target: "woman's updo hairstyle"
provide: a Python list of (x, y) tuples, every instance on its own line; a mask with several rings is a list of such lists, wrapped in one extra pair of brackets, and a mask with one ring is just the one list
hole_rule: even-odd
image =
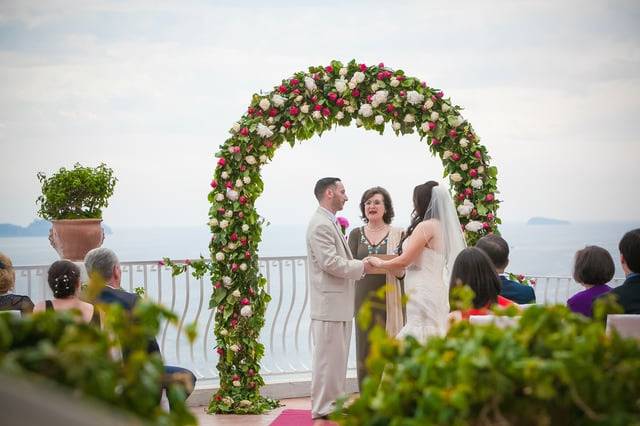
[(53, 263), (50, 267), (48, 273), (48, 283), (52, 291), (55, 298), (62, 299), (67, 298), (75, 294), (76, 290), (79, 285), (80, 273), (80, 268), (73, 263), (67, 260), (60, 260)]

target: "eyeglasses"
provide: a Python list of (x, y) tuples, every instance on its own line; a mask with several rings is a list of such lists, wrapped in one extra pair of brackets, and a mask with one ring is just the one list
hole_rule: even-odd
[(363, 204), (366, 206), (370, 206), (372, 205), (379, 206), (384, 204), (383, 201), (379, 200), (368, 200)]

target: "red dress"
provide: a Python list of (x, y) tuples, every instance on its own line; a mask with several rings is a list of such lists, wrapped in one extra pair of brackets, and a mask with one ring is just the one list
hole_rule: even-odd
[[(462, 319), (469, 319), (470, 316), (482, 315), (486, 315), (490, 314), (489, 305), (485, 306), (485, 307), (477, 309), (471, 309), (462, 312)], [(509, 306), (514, 305), (514, 302), (499, 295), (498, 294), (497, 301), (497, 305), (505, 308)]]

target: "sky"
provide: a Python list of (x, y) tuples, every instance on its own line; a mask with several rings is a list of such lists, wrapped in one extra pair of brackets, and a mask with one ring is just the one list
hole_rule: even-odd
[[(0, 223), (29, 224), (36, 216), (36, 199), (41, 192), (36, 173), (48, 174), (78, 162), (92, 167), (102, 162), (113, 168), (119, 180), (103, 219), (112, 227), (161, 227), (206, 226), (208, 209), (207, 196), (219, 146), (227, 139), (231, 126), (245, 112), (253, 93), (268, 91), (295, 72), (336, 60), (384, 64), (426, 81), (464, 108), (463, 116), (471, 122), (499, 169), (500, 217), (506, 222), (522, 222), (535, 215), (578, 221), (637, 221), (640, 202), (638, 194), (640, 142), (636, 125), (640, 111), (640, 5), (635, 1), (423, 1), (219, 2), (215, 1), (0, 1)], [(306, 224), (316, 204), (311, 190), (320, 176), (340, 176), (350, 197), (343, 215), (357, 221), (359, 196), (370, 186), (383, 185), (392, 194), (398, 225), (408, 222), (412, 188), (428, 179), (441, 180), (443, 168), (414, 134), (397, 138), (390, 130), (383, 136), (357, 128), (353, 124), (291, 147), (283, 146), (263, 171), (265, 189), (256, 209), (272, 224)]]

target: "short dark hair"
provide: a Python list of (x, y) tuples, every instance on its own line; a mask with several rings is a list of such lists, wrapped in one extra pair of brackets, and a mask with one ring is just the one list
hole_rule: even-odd
[(626, 263), (631, 271), (635, 273), (640, 273), (640, 228), (638, 228), (627, 232), (619, 242), (619, 248), (620, 252), (624, 258)]
[(585, 248), (576, 252), (574, 262), (573, 278), (578, 283), (590, 285), (600, 285), (608, 283), (613, 278), (615, 271), (615, 267), (613, 259), (609, 252), (604, 248), (597, 246), (586, 246)]
[(55, 298), (63, 299), (72, 296), (76, 291), (79, 284), (80, 276), (80, 268), (72, 262), (67, 260), (58, 260), (51, 265), (48, 272), (48, 283), (52, 291)]
[(365, 213), (365, 202), (372, 197), (377, 194), (382, 195), (385, 211), (383, 218), (384, 223), (390, 224), (392, 220), (395, 215), (390, 195), (387, 190), (381, 187), (377, 186), (366, 190), (363, 194), (361, 198), (360, 204), (361, 216), (364, 222), (368, 224), (368, 220)]
[(341, 181), (341, 178), (331, 177), (326, 177), (318, 180), (315, 185), (314, 190), (314, 194), (317, 200), (321, 201), (325, 192), (328, 187), (336, 185), (336, 183)]
[(461, 251), (458, 255), (454, 263), (452, 270), (450, 285), (450, 290), (453, 290), (456, 286), (467, 285), (474, 291), (473, 305), (476, 310), (497, 302), (497, 298), (501, 290), (501, 283), (499, 278), (488, 255), (483, 251), (475, 247), (469, 247)]
[(491, 260), (494, 266), (499, 269), (503, 269), (508, 265), (509, 257), (509, 247), (507, 242), (501, 237), (495, 234), (491, 234), (483, 237), (478, 240), (475, 246), (485, 252)]

